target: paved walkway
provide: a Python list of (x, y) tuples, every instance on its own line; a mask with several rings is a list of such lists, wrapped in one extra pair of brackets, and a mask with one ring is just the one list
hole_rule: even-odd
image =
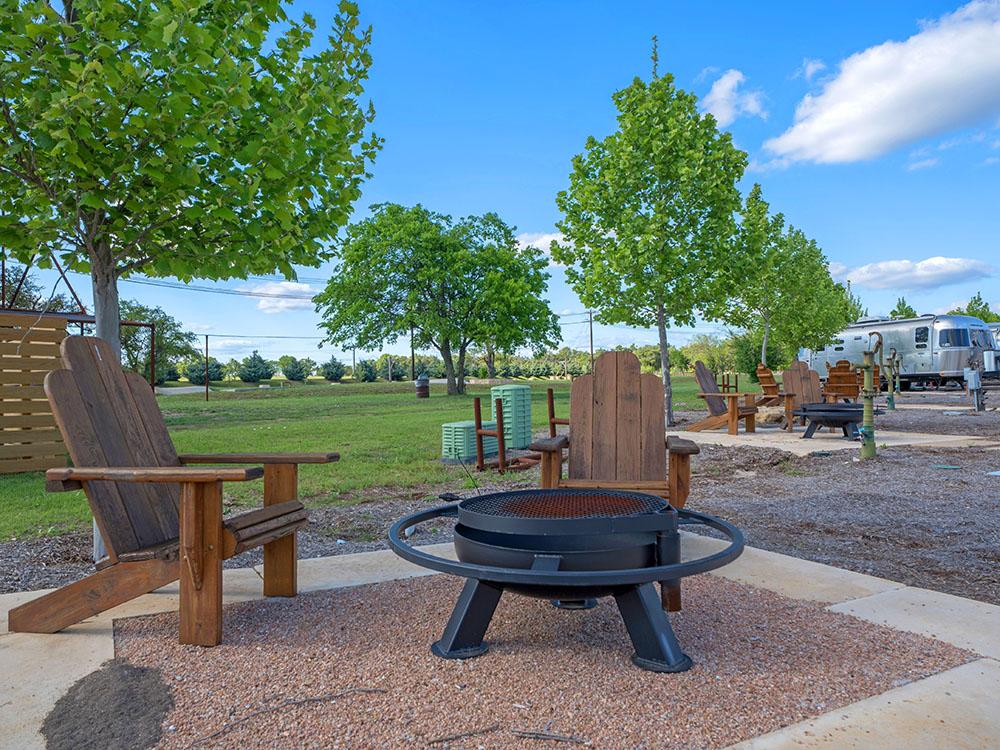
[[(697, 443), (727, 446), (750, 446), (783, 450), (801, 456), (817, 451), (860, 450), (859, 441), (846, 439), (839, 430), (835, 433), (822, 429), (817, 431), (811, 439), (803, 439), (804, 428), (796, 426), (795, 431), (790, 433), (782, 429), (760, 427), (753, 433), (747, 433), (741, 430), (736, 436), (730, 435), (724, 430), (698, 432), (672, 431), (667, 434), (692, 440)], [(881, 430), (876, 429), (876, 445), (882, 447), (915, 446), (949, 448), (972, 447), (1000, 447), (1000, 441), (976, 436), (939, 434)]]
[[(931, 591), (749, 547), (737, 561), (712, 574), (763, 588), (789, 597), (826, 603), (830, 609), (901, 630), (931, 637), (980, 653), (980, 659), (735, 746), (747, 750), (833, 747), (842, 748), (972, 748), (1000, 747), (1000, 607)], [(41, 592), (0, 595), (0, 742), (4, 747), (25, 749), (45, 747), (38, 728), (59, 697), (75, 682), (114, 656), (112, 619), (173, 609), (178, 605), (176, 583), (52, 636), (6, 632), (6, 612)], [(300, 586), (303, 591), (343, 587), (430, 574), (385, 551), (303, 560), (300, 565)], [(227, 602), (260, 598), (260, 580), (254, 569), (225, 570), (225, 598)], [(703, 555), (725, 545), (721, 541), (685, 534), (682, 547), (685, 558)], [(426, 548), (439, 554), (451, 554), (451, 544)]]

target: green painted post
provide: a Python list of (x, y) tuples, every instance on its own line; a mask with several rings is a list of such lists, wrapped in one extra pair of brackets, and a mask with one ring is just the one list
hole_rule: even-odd
[(867, 350), (864, 354), (864, 362), (862, 366), (864, 374), (863, 403), (863, 424), (861, 430), (862, 443), (860, 456), (862, 460), (876, 457), (876, 452), (874, 418), (874, 406), (875, 390), (873, 382), (874, 360), (874, 353)]

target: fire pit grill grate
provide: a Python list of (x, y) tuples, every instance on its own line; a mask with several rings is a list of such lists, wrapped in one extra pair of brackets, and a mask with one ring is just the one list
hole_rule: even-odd
[(668, 505), (666, 501), (656, 496), (609, 490), (576, 489), (572, 490), (527, 491), (499, 493), (469, 498), (461, 502), (460, 508), (484, 516), (511, 518), (549, 519), (583, 519), (616, 518), (662, 512)]

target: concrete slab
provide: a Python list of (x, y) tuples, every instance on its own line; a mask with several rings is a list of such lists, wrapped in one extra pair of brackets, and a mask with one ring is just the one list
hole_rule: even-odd
[[(901, 588), (903, 584), (888, 580), (756, 548), (748, 547), (736, 561), (711, 573), (727, 579), (769, 590), (790, 598), (829, 603), (843, 602)], [(682, 531), (682, 560), (713, 553), (726, 546), (726, 542)]]
[(909, 684), (806, 721), (732, 746), (729, 750), (801, 750), (816, 747), (867, 750), (874, 747), (883, 750), (977, 750), (1000, 746), (1000, 662), (982, 659)]
[[(839, 603), (828, 608), (833, 611), (845, 613), (873, 622), (935, 638), (1000, 660), (1000, 606), (915, 587), (902, 587), (863, 598)], [(1000, 701), (996, 707), (1000, 711)]]
[[(793, 433), (778, 429), (759, 430), (754, 433), (741, 433), (733, 437), (725, 432), (700, 432), (674, 431), (667, 434), (692, 440), (700, 445), (749, 446), (782, 450), (801, 456), (817, 451), (860, 451), (860, 442), (846, 439), (841, 434), (819, 429), (809, 440), (802, 439), (803, 429), (798, 426)], [(876, 444), (881, 447), (917, 446), (947, 448), (972, 447), (991, 447), (1000, 445), (1000, 441), (977, 436), (932, 434), (928, 433), (876, 430)]]

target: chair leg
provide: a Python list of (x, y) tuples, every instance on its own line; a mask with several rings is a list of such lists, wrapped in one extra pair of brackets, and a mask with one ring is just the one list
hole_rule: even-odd
[(737, 398), (727, 398), (728, 406), (728, 410), (727, 414), (728, 418), (728, 435), (738, 435), (739, 409)]
[(8, 612), (8, 629), (13, 632), (54, 633), (177, 580), (179, 574), (178, 561), (152, 560), (116, 563), (81, 580), (27, 602)]
[(222, 641), (222, 482), (217, 482), (183, 483), (181, 492), (180, 543), (180, 643), (214, 647)]
[[(264, 596), (273, 596), (294, 597), (297, 593), (297, 534), (294, 533), (264, 545)], [(297, 466), (293, 464), (269, 464), (265, 467), (264, 486), (264, 507), (279, 503), (297, 499)]]

